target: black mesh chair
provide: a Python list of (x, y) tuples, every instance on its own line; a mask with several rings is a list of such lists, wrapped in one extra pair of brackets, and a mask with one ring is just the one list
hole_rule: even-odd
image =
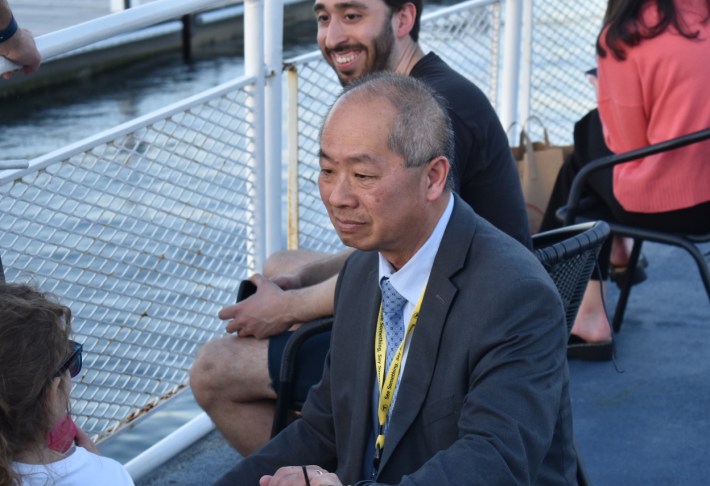
[(297, 363), (297, 355), (300, 348), (305, 341), (317, 334), (330, 331), (332, 327), (333, 317), (328, 317), (307, 322), (292, 334), (284, 348), (278, 384), (276, 405), (272, 430), (272, 438), (289, 424), (291, 413), (301, 411), (303, 402), (292, 399), (295, 377), (298, 370)]
[(534, 235), (532, 239), (534, 252), (550, 275), (562, 298), (566, 315), (567, 330), (570, 332), (575, 320), (579, 306), (595, 265), (601, 247), (608, 237), (610, 232), (609, 226), (605, 222), (597, 221), (568, 226)]
[[(600, 221), (583, 223), (552, 230), (534, 235), (532, 239), (534, 252), (551, 277), (559, 292), (563, 302), (565, 312), (568, 336), (571, 331), (583, 296), (595, 265), (601, 247), (610, 234), (610, 227), (605, 223)], [(577, 453), (578, 460), (577, 481), (580, 486), (588, 486), (590, 482), (586, 474), (581, 456)]]
[[(557, 210), (556, 215), (566, 225), (589, 220), (602, 220), (608, 223), (612, 234), (632, 238), (634, 242), (628, 265), (628, 276), (622, 284), (611, 326), (616, 333), (620, 330), (626, 306), (633, 282), (633, 275), (636, 270), (643, 241), (649, 241), (677, 246), (685, 250), (696, 262), (709, 299), (710, 299), (710, 270), (708, 264), (709, 253), (703, 254), (698, 244), (710, 242), (710, 234), (684, 234), (667, 232), (621, 224), (615, 221), (611, 213), (591, 204), (589, 200), (582, 197), (583, 190), (590, 174), (609, 167), (659, 153), (674, 150), (681, 147), (710, 139), (710, 128), (639, 149), (598, 159), (584, 166), (574, 178), (566, 206)], [(710, 156), (706, 162), (710, 163)]]

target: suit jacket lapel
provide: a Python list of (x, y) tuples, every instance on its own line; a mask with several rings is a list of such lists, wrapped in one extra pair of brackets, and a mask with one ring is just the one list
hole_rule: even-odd
[(362, 281), (363, 288), (367, 288), (366, 298), (359, 314), (351, 316), (347, 319), (348, 325), (355, 326), (358, 330), (357, 337), (351, 344), (349, 352), (353, 354), (355, 362), (362, 360), (367, 373), (355, 373), (353, 403), (347, 405), (352, 407), (353, 446), (351, 450), (353, 455), (352, 467), (356, 469), (353, 477), (360, 477), (364, 459), (364, 449), (368, 444), (373, 425), (372, 410), (373, 391), (375, 375), (374, 370), (374, 350), (376, 320), (381, 298), (377, 281), (377, 264), (376, 254), (373, 253), (375, 265), (368, 265), (370, 270)]
[(471, 244), (475, 228), (475, 219), (472, 210), (455, 194), (454, 208), (437, 253), (428, 282), (416, 328), (412, 336), (408, 356), (397, 394), (393, 418), (389, 426), (380, 469), (382, 470), (398, 444), (421, 410), (431, 382), (438, 356), (439, 344), (449, 311), (458, 290), (450, 278), (463, 268), (468, 248)]

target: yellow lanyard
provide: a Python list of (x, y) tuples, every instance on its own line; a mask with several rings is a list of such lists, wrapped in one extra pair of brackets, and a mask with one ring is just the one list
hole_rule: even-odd
[(379, 430), (375, 444), (375, 470), (379, 465), (379, 461), (385, 441), (384, 429), (393, 399), (396, 385), (400, 374), (405, 345), (416, 326), (424, 294), (423, 291), (410, 319), (406, 334), (395, 354), (385, 377), (386, 337), (384, 329), (384, 324), (382, 304), (380, 306), (376, 331), (375, 352), (375, 364), (380, 393), (378, 407)]

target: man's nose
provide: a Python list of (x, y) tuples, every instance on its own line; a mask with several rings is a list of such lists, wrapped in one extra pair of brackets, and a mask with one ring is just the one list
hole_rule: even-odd
[(351, 184), (347, 177), (339, 177), (333, 184), (328, 199), (331, 205), (338, 207), (349, 206), (353, 205), (354, 198)]
[(346, 42), (347, 38), (346, 31), (341, 23), (336, 19), (331, 19), (327, 27), (323, 27), (326, 29), (325, 36), (325, 46), (330, 49), (333, 49)]

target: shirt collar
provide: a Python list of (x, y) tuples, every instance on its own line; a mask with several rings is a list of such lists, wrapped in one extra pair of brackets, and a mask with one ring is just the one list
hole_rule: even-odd
[(379, 281), (387, 276), (395, 290), (413, 305), (417, 303), (428, 281), (430, 273), (444, 233), (451, 216), (454, 204), (454, 198), (451, 194), (446, 208), (426, 242), (404, 266), (395, 273), (387, 260), (379, 253)]

